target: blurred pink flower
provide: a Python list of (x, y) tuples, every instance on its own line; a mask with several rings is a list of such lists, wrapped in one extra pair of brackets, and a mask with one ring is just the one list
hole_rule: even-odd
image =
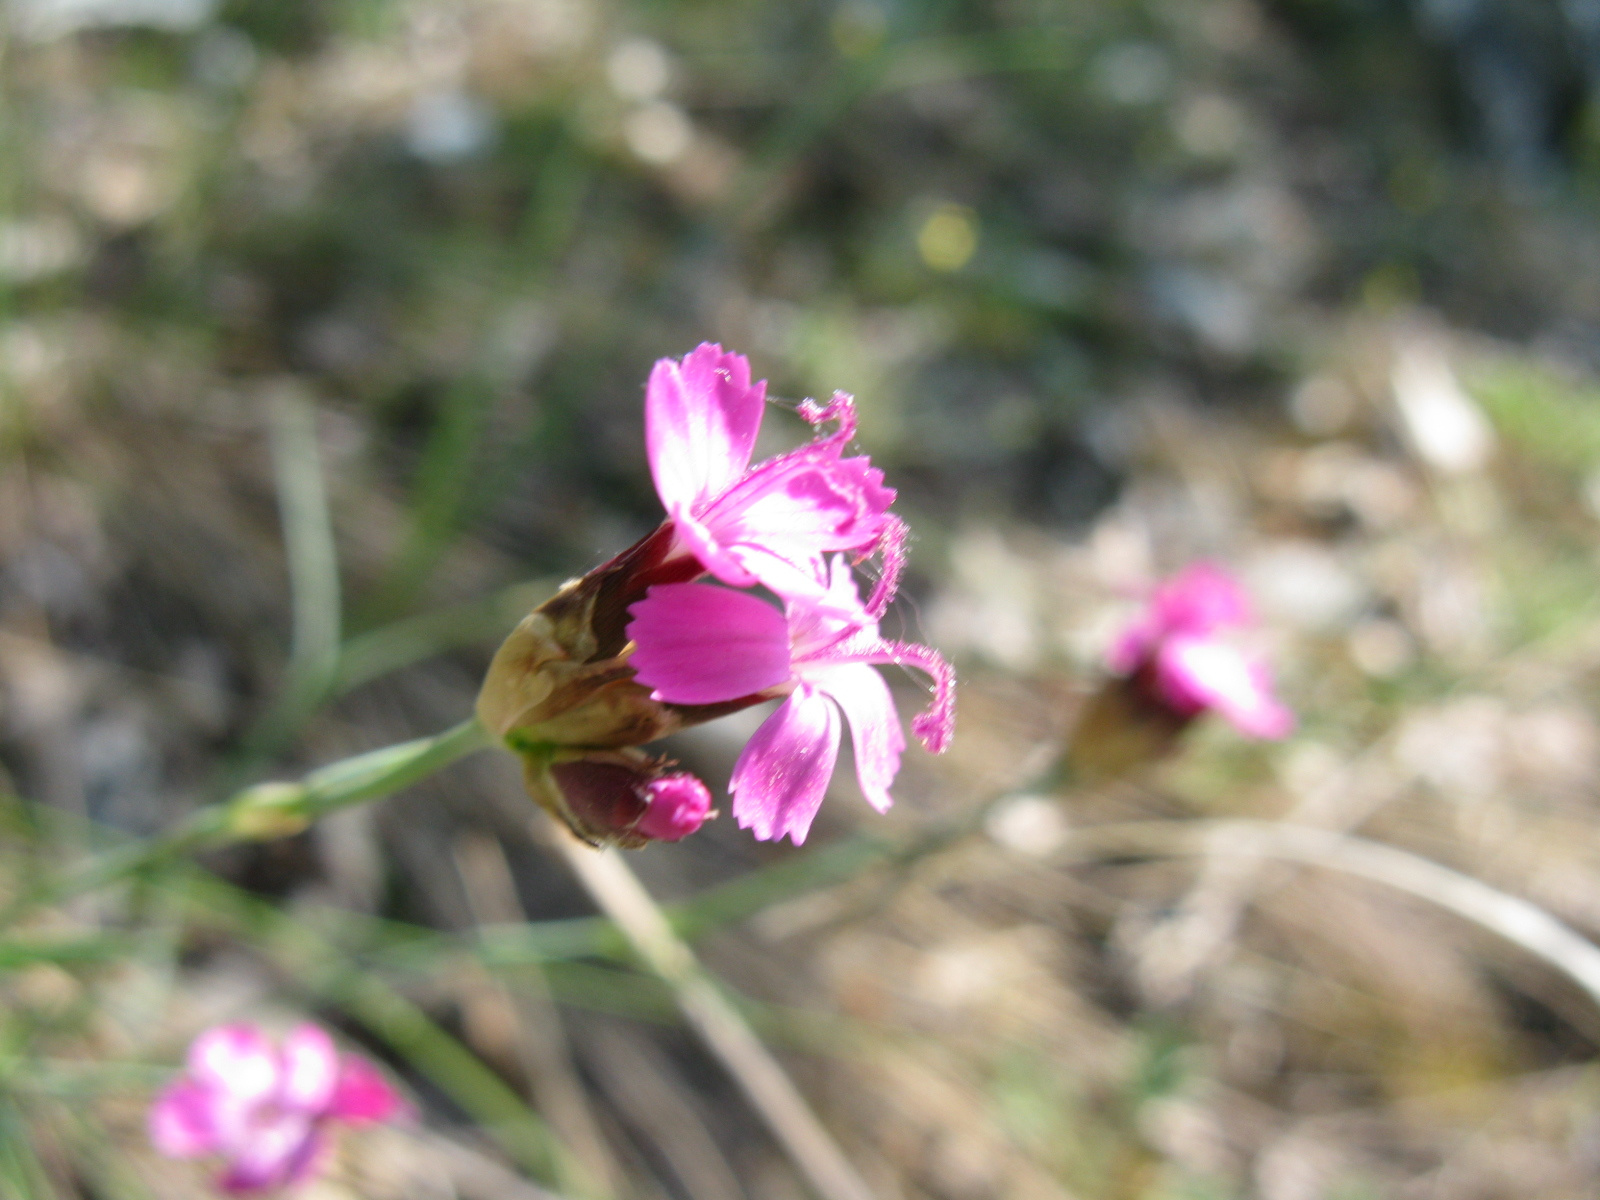
[(1268, 671), (1224, 638), (1225, 630), (1251, 625), (1255, 618), (1247, 595), (1234, 577), (1214, 564), (1198, 561), (1163, 583), (1154, 591), (1144, 612), (1119, 635), (1108, 655), (1108, 667), (1144, 686), (1158, 701), (1185, 718), (1207, 710), (1216, 711), (1247, 736), (1269, 739), (1285, 737), (1295, 726), (1295, 715), (1276, 698)]
[(765, 381), (751, 383), (749, 360), (707, 342), (680, 360), (662, 359), (653, 366), (646, 393), (646, 443), (653, 480), (682, 547), (718, 579), (736, 587), (767, 586), (781, 596), (820, 596), (826, 588), (825, 554), (849, 550), (861, 557), (883, 547), (890, 572), (898, 568), (899, 524), (887, 514), (895, 495), (867, 457), (842, 457), (857, 425), (852, 398), (839, 392), (826, 407), (807, 400), (800, 413), (813, 427), (836, 420), (836, 432), (752, 467), (750, 461), (765, 407)]
[(314, 1175), (327, 1144), (328, 1125), (337, 1122), (357, 1124), (387, 1120), (401, 1113), (405, 1104), (373, 1064), (357, 1056), (340, 1056), (327, 1032), (309, 1023), (295, 1027), (278, 1047), (257, 1027), (240, 1023), (213, 1028), (200, 1035), (189, 1048), (185, 1074), (162, 1091), (149, 1112), (147, 1128), (159, 1153), (173, 1158), (220, 1157), (226, 1163), (217, 1185), (235, 1195), (300, 1183)]
[(868, 664), (903, 665), (924, 671), (935, 681), (932, 706), (912, 721), (913, 731), (929, 750), (938, 754), (947, 746), (953, 723), (953, 672), (941, 656), (927, 646), (883, 640), (871, 607), (863, 604), (845, 557), (836, 554), (829, 563), (827, 592), (816, 598), (789, 598), (783, 613), (753, 594), (702, 583), (676, 583), (651, 587), (645, 599), (632, 605), (628, 637), (637, 644), (630, 663), (657, 700), (688, 705), (711, 704), (763, 692), (788, 697), (748, 742), (736, 765), (730, 786), (734, 818), (762, 841), (789, 836), (798, 845), (805, 839), (832, 775), (842, 734), (839, 711), (851, 725), (859, 784), (868, 802), (881, 812), (893, 803), (889, 793), (905, 743), (887, 684)]

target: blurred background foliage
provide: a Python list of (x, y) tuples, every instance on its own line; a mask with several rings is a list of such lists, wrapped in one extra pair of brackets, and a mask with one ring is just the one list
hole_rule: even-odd
[[(712, 339), (748, 354), (779, 398), (857, 393), (863, 445), (888, 471), (917, 537), (903, 622), (955, 655), (967, 678), (958, 744), (947, 763), (909, 759), (892, 816), (879, 822), (843, 782), (805, 852), (755, 846), (728, 822), (638, 859), (884, 1197), (1580, 1197), (1600, 1179), (1596, 1015), (1582, 994), (1455, 919), (1323, 872), (1140, 859), (1071, 863), (1070, 829), (1104, 820), (1250, 815), (1362, 832), (1451, 864), (1600, 933), (1600, 841), (1593, 803), (1600, 634), (1594, 545), (1600, 501), (1600, 3), (1576, 0), (8, 0), (0, 44), (0, 752), (10, 793), (3, 897), (15, 901), (107, 839), (153, 831), (231, 787), (458, 721), (497, 638), (559, 579), (602, 560), (660, 519), (643, 458), (640, 391), (652, 360)], [(324, 1191), (333, 1196), (521, 1196), (513, 1172), (578, 1196), (799, 1196), (782, 1158), (531, 830), (512, 765), (486, 759), (298, 837), (149, 873), (131, 888), (28, 909), (0, 951), (0, 1179), (19, 1196), (199, 1196), (203, 1175), (149, 1157), (137, 1118), (150, 1081), (204, 1022), (309, 1010), (385, 1058), (422, 1098), (425, 1126), (354, 1138)], [(910, 837), (1017, 785), (1062, 737), (1114, 624), (1142, 585), (1201, 553), (1237, 564), (1256, 589), (1301, 735), (1265, 749), (1209, 726), (1151, 779), (994, 808), (981, 835), (885, 858), (866, 837)], [(295, 513), (295, 446), (321, 454), (339, 564), (292, 598), (279, 511)], [(746, 724), (687, 736), (674, 750), (720, 784)], [(323, 656), (290, 633), (302, 604), (322, 604)], [(311, 441), (280, 420), (312, 408)]]

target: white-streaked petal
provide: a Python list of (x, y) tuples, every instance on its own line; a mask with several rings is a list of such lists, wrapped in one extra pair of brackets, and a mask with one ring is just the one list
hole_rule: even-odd
[(1214, 709), (1245, 735), (1271, 739), (1286, 736), (1294, 726), (1294, 714), (1276, 699), (1265, 670), (1232, 645), (1211, 638), (1170, 637), (1157, 654), (1158, 683), (1181, 707)]
[(247, 1104), (268, 1098), (278, 1091), (281, 1065), (276, 1048), (261, 1030), (249, 1024), (234, 1024), (216, 1027), (203, 1032), (191, 1045), (187, 1060), (190, 1075), (202, 1085), (236, 1103)]
[(838, 713), (832, 702), (804, 682), (757, 731), (740, 755), (730, 783), (732, 810), (739, 826), (750, 829), (758, 840), (776, 840), (788, 835), (797, 846), (803, 842), (823, 799), (836, 761), (841, 731)]
[(647, 385), (645, 415), (647, 453), (658, 494), (669, 513), (675, 506), (692, 507), (729, 488), (747, 468), (765, 406), (765, 381), (751, 384), (749, 362), (741, 355), (723, 352), (720, 346), (707, 343), (698, 347), (682, 360), (662, 359), (655, 364)]
[(865, 798), (879, 812), (885, 811), (893, 804), (889, 790), (897, 773), (905, 740), (888, 686), (880, 673), (869, 665), (853, 664), (804, 667), (801, 678), (836, 701), (850, 723), (858, 780)]
[(326, 1109), (334, 1093), (339, 1074), (339, 1055), (332, 1038), (316, 1025), (306, 1023), (296, 1027), (285, 1038), (282, 1047), (282, 1078), (280, 1084), (279, 1101), (287, 1107), (309, 1113), (320, 1113)]
[(303, 1181), (313, 1173), (326, 1141), (315, 1123), (307, 1114), (280, 1110), (260, 1117), (252, 1125), (249, 1136), (230, 1154), (227, 1166), (218, 1182), (223, 1191), (233, 1194), (247, 1194), (281, 1187)]

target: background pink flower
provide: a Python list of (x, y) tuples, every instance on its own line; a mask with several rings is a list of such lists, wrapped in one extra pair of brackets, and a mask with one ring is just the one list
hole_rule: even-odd
[(217, 1184), (228, 1193), (250, 1193), (302, 1182), (313, 1175), (327, 1146), (328, 1125), (338, 1122), (357, 1124), (386, 1120), (400, 1114), (405, 1103), (373, 1065), (361, 1057), (339, 1055), (329, 1034), (310, 1023), (296, 1026), (277, 1047), (259, 1028), (245, 1023), (221, 1026), (202, 1033), (189, 1048), (185, 1073), (160, 1093), (148, 1114), (149, 1134), (157, 1151), (171, 1158), (219, 1157), (225, 1162)]
[(1198, 561), (1160, 585), (1152, 595), (1145, 610), (1118, 636), (1106, 658), (1110, 669), (1131, 676), (1149, 688), (1158, 700), (1185, 717), (1209, 709), (1217, 712), (1247, 736), (1274, 739), (1286, 736), (1295, 726), (1295, 715), (1276, 698), (1268, 670), (1226, 639), (1226, 630), (1250, 625), (1255, 619), (1247, 594), (1233, 576), (1214, 564)]
[(1256, 619), (1247, 594), (1234, 576), (1209, 561), (1198, 561), (1157, 586), (1148, 599), (1146, 608), (1119, 636), (1108, 656), (1108, 666), (1120, 673), (1130, 672), (1163, 640), (1174, 635), (1208, 637), (1230, 627), (1245, 627)]

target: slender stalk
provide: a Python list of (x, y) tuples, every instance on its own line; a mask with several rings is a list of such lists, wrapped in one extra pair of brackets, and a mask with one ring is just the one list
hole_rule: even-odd
[(167, 833), (103, 853), (74, 874), (48, 888), (17, 900), (0, 918), (2, 926), (23, 910), (96, 889), (189, 853), (238, 841), (275, 837), (299, 832), (317, 819), (339, 809), (396, 792), (472, 752), (488, 747), (493, 739), (474, 717), (444, 732), (357, 755), (314, 770), (299, 783), (264, 783), (244, 790), (226, 802), (199, 809)]
[(338, 663), (341, 640), (341, 595), (337, 554), (320, 461), (315, 409), (301, 396), (286, 387), (274, 399), (271, 428), (274, 471), (288, 557), (293, 617), (289, 675), (294, 684), (286, 691), (319, 694), (330, 684)]
[(265, 761), (323, 702), (333, 685), (341, 660), (342, 601), (337, 551), (320, 460), (315, 408), (291, 387), (283, 387), (272, 398), (270, 430), (273, 466), (287, 559), (292, 616), (290, 653), (282, 687), (275, 701), (243, 741), (240, 759), (221, 784), (224, 792), (243, 783), (251, 766)]
[(599, 906), (623, 932), (640, 958), (671, 988), (684, 1018), (734, 1079), (812, 1189), (826, 1200), (872, 1200), (872, 1193), (779, 1064), (699, 964), (691, 949), (673, 930), (666, 917), (618, 852), (611, 848), (597, 852), (558, 829), (551, 839)]
[[(552, 996), (546, 975), (537, 964), (527, 964), (485, 977), (512, 1016), (516, 1027), (516, 1057), (535, 1107), (557, 1134), (554, 1177), (565, 1192), (586, 1197), (615, 1197), (623, 1173), (610, 1152), (573, 1063), (560, 1012)], [(453, 857), (475, 927), (490, 921), (521, 923), (527, 919), (511, 868), (499, 840), (478, 834), (458, 840)]]
[[(308, 822), (337, 809), (386, 795), (405, 787), (474, 752), (492, 746), (493, 738), (474, 716), (445, 731), (344, 759), (311, 772), (305, 777), (303, 811)], [(236, 806), (258, 789), (249, 789), (233, 802)]]

